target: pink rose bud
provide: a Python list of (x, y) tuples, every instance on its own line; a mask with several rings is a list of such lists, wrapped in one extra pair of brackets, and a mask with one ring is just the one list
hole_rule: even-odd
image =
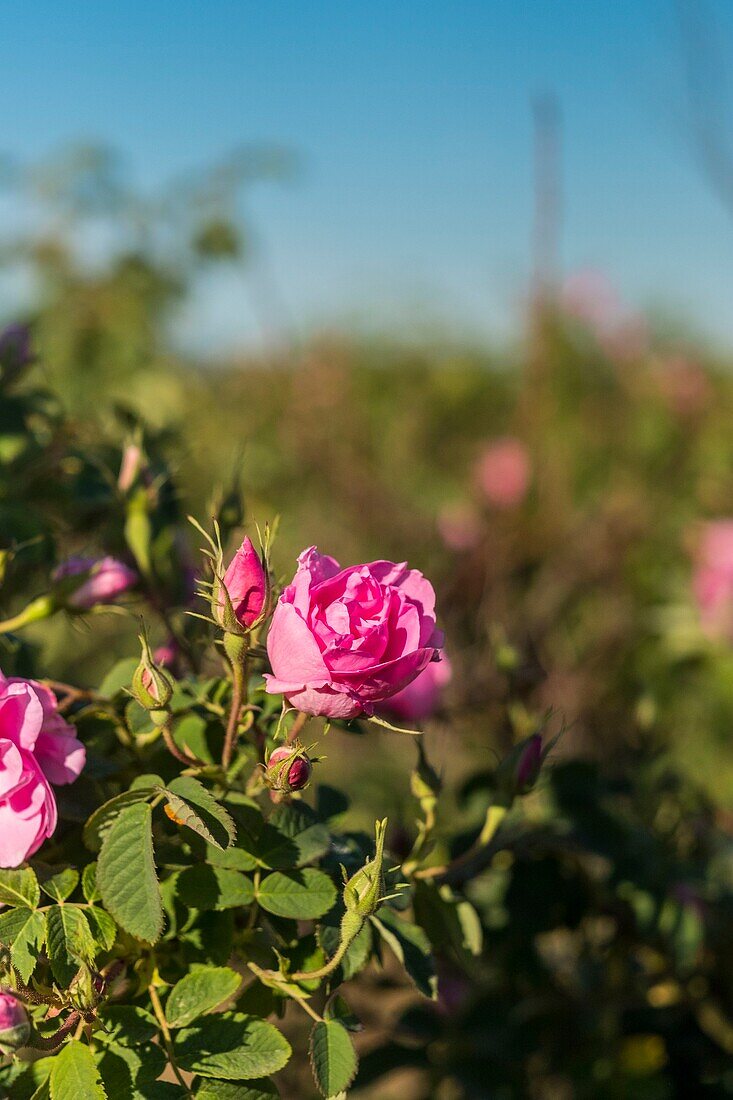
[(169, 673), (156, 664), (151, 653), (147, 637), (143, 633), (139, 638), (142, 649), (142, 656), (139, 664), (133, 675), (131, 687), (133, 695), (143, 708), (160, 716), (162, 721), (167, 717), (165, 713), (172, 695), (174, 685)]
[(535, 733), (517, 744), (504, 759), (499, 766), (496, 773), (497, 789), (510, 803), (514, 798), (529, 793), (535, 785), (539, 777), (544, 760), (554, 741), (544, 747), (541, 733)]
[[(136, 584), (138, 579), (137, 574), (123, 563), (111, 557), (106, 557), (99, 560), (83, 557), (72, 557), (58, 567), (55, 572), (53, 579), (65, 593), (65, 603), (67, 607), (79, 610), (89, 610), (95, 606), (111, 604)], [(72, 578), (79, 578), (78, 584), (65, 584)]]
[[(267, 573), (261, 557), (255, 549), (249, 537), (246, 535), (241, 546), (234, 556), (223, 578), (223, 582), (215, 587), (213, 612), (216, 619), (225, 630), (230, 630), (232, 627), (247, 631), (261, 619), (265, 610), (269, 589)], [(232, 614), (235, 621), (230, 623)]]
[(11, 1054), (27, 1044), (30, 1034), (30, 1023), (24, 1006), (11, 992), (0, 992), (0, 1052), (5, 1055)]
[(505, 509), (516, 507), (522, 502), (528, 490), (531, 474), (531, 465), (529, 455), (525, 446), (519, 439), (512, 437), (504, 437), (493, 442), (485, 449), (476, 466), (476, 479), (479, 487), (488, 502), (495, 507)]
[(299, 791), (306, 787), (310, 779), (312, 771), (312, 763), (307, 754), (299, 744), (284, 746), (275, 749), (268, 758), (266, 772), (266, 780), (269, 787), (273, 790), (287, 792)]

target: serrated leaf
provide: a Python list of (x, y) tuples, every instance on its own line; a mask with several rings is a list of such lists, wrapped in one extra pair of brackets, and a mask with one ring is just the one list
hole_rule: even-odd
[(96, 876), (97, 866), (96, 861), (85, 866), (82, 872), (82, 890), (86, 901), (92, 903), (99, 900), (101, 896), (96, 885)]
[(117, 934), (117, 927), (113, 918), (104, 910), (96, 906), (91, 906), (84, 910), (94, 940), (105, 950), (111, 950), (116, 940)]
[(53, 905), (48, 910), (46, 916), (46, 943), (55, 980), (62, 986), (68, 986), (82, 963), (92, 963), (95, 953), (95, 945), (88, 924), (80, 908), (72, 905)]
[(182, 776), (172, 781), (165, 791), (169, 806), (176, 819), (182, 824), (190, 828), (208, 842), (223, 850), (227, 849), (234, 841), (236, 833), (233, 820), (227, 811), (202, 784), (192, 777)]
[(125, 1046), (138, 1046), (149, 1042), (158, 1034), (159, 1026), (153, 1015), (142, 1007), (129, 1005), (109, 1005), (99, 1012), (104, 1029), (99, 1035), (103, 1040)]
[(79, 1041), (71, 1041), (64, 1046), (55, 1058), (50, 1077), (50, 1090), (51, 1100), (106, 1100), (107, 1094), (103, 1086), (91, 1049)]
[(274, 1083), (266, 1078), (247, 1082), (212, 1080), (204, 1081), (196, 1093), (196, 1100), (272, 1100), (279, 1097), (280, 1093)]
[(209, 1012), (233, 996), (241, 984), (241, 976), (228, 967), (196, 966), (177, 983), (171, 991), (165, 1006), (166, 1019), (171, 1028), (186, 1027), (199, 1017)]
[(337, 1020), (324, 1020), (316, 1023), (311, 1033), (309, 1053), (313, 1074), (317, 1087), (324, 1097), (333, 1097), (349, 1088), (358, 1068), (358, 1059), (348, 1032)]
[(287, 872), (273, 872), (261, 881), (256, 892), (257, 902), (268, 912), (281, 917), (303, 920), (320, 918), (336, 903), (337, 891), (331, 879), (321, 871), (313, 868), (306, 868), (302, 870)]
[(38, 906), (40, 899), (40, 890), (37, 878), (34, 872), (30, 867), (14, 869), (0, 869), (0, 903), (15, 906), (22, 906), (33, 909)]
[(330, 848), (330, 835), (326, 826), (318, 820), (314, 812), (306, 804), (279, 805), (270, 817), (260, 839), (257, 857), (261, 866), (273, 869), (288, 869), (302, 866), (322, 857)]
[(175, 1041), (176, 1058), (183, 1069), (201, 1076), (232, 1081), (256, 1079), (276, 1072), (284, 1067), (292, 1052), (286, 1039), (273, 1025), (254, 1017), (232, 1012), (203, 1019), (198, 1025), (178, 1032)]
[(229, 870), (211, 866), (207, 864), (198, 864), (184, 870), (178, 877), (176, 888), (176, 896), (184, 904), (190, 908), (202, 910), (221, 910), (250, 906), (254, 899), (254, 889), (252, 880), (239, 871)]
[(408, 921), (401, 918), (393, 911), (383, 906), (371, 918), (372, 922), (404, 967), (406, 972), (421, 993), (432, 999), (437, 999), (437, 978), (429, 940), (422, 929)]
[(145, 802), (138, 802), (124, 808), (115, 819), (105, 837), (99, 857), (97, 871), (97, 883), (106, 907), (120, 926), (135, 937), (149, 943), (156, 942), (163, 930), (163, 913), (161, 895), (156, 875), (151, 828), (152, 820), (152, 808)]
[(24, 908), (16, 908), (0, 915), (0, 943), (9, 948), (11, 961), (25, 983), (29, 981), (38, 960), (46, 938), (46, 919), (45, 914)]
[(40, 879), (40, 886), (44, 893), (55, 900), (61, 902), (65, 901), (75, 890), (79, 882), (79, 872), (71, 867), (66, 867)]
[(84, 844), (92, 851), (98, 852), (101, 848), (105, 836), (123, 809), (130, 805), (146, 801), (155, 793), (155, 788), (138, 788), (123, 792), (104, 803), (89, 818), (84, 826), (83, 835)]

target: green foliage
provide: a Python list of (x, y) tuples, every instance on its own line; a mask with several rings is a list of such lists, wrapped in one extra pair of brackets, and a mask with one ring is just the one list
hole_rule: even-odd
[(226, 1013), (204, 1020), (196, 1026), (179, 1031), (175, 1038), (175, 1051), (178, 1062), (182, 1068), (206, 1078), (218, 1078), (231, 1081), (256, 1079), (276, 1072), (285, 1066), (291, 1054), (291, 1047), (282, 1034), (271, 1024), (253, 1017), (236, 1013)]
[(163, 931), (163, 909), (156, 872), (151, 828), (152, 824), (152, 809), (148, 803), (138, 801), (121, 809), (105, 835), (99, 857), (97, 871), (97, 882), (103, 901), (116, 921), (130, 934), (146, 942), (154, 943)]
[(289, 872), (273, 872), (262, 879), (256, 891), (256, 898), (264, 910), (277, 916), (300, 920), (314, 919), (323, 916), (336, 902), (337, 892), (332, 882), (326, 875), (314, 868), (305, 868), (304, 870)]
[(50, 1100), (105, 1100), (107, 1093), (104, 1088), (92, 1053), (89, 1047), (77, 1042), (69, 1042), (54, 1061), (50, 1076)]
[(349, 1033), (341, 1023), (335, 1020), (323, 1020), (316, 1023), (311, 1033), (310, 1042), (310, 1060), (315, 1081), (322, 1095), (329, 1098), (346, 1091), (350, 1086), (357, 1071), (358, 1061)]
[(230, 999), (239, 987), (241, 980), (237, 972), (225, 967), (214, 967), (196, 966), (173, 987), (166, 1003), (166, 1017), (170, 1028), (186, 1027), (200, 1016), (209, 1012), (225, 1001)]

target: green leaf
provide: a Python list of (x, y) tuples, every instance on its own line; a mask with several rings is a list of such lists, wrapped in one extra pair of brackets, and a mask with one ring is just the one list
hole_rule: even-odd
[(234, 841), (236, 834), (234, 823), (228, 812), (201, 783), (191, 777), (181, 776), (172, 781), (165, 791), (169, 806), (176, 818), (208, 842), (223, 850), (229, 847)]
[(123, 693), (124, 689), (131, 685), (133, 676), (139, 663), (137, 658), (125, 658), (116, 664), (104, 678), (98, 689), (98, 694), (105, 699), (113, 699)]
[(252, 881), (241, 872), (214, 867), (202, 863), (186, 869), (179, 875), (176, 887), (177, 899), (190, 908), (202, 910), (222, 910), (250, 906), (254, 899), (254, 889)]
[(38, 960), (46, 938), (46, 919), (44, 914), (24, 908), (16, 908), (0, 915), (0, 943), (9, 948), (11, 961), (25, 983), (29, 981)]
[(78, 871), (71, 867), (67, 867), (54, 873), (45, 878), (41, 878), (40, 885), (42, 890), (50, 897), (59, 902), (63, 902), (71, 895), (78, 885), (80, 876)]
[(151, 1013), (139, 1006), (125, 1005), (109, 1005), (100, 1011), (100, 1018), (105, 1030), (100, 1033), (100, 1038), (107, 1042), (112, 1042), (122, 1045), (138, 1046), (149, 1042), (158, 1034), (159, 1025)]
[(437, 999), (437, 982), (434, 963), (428, 938), (422, 929), (398, 916), (394, 911), (384, 906), (370, 919), (404, 967), (406, 972), (421, 993), (432, 999)]
[(82, 963), (92, 963), (95, 953), (95, 944), (88, 925), (81, 909), (72, 905), (54, 905), (49, 908), (46, 916), (47, 928), (46, 939), (48, 951), (55, 980), (62, 986), (68, 986)]
[(340, 1023), (334, 1020), (324, 1020), (317, 1022), (311, 1033), (310, 1044), (310, 1060), (315, 1082), (324, 1097), (333, 1097), (349, 1088), (358, 1068), (358, 1059), (348, 1032)]
[(235, 1013), (227, 1013), (204, 1019), (194, 1027), (178, 1032), (175, 1041), (176, 1058), (183, 1069), (201, 1076), (234, 1081), (255, 1079), (274, 1073), (283, 1068), (291, 1056), (291, 1048), (284, 1036), (271, 1024), (252, 1016)]
[(64, 1046), (54, 1060), (54, 1064), (50, 1075), (50, 1090), (51, 1100), (106, 1100), (107, 1094), (102, 1084), (91, 1049), (79, 1041), (71, 1041)]
[(302, 866), (322, 857), (330, 848), (330, 835), (326, 826), (318, 820), (314, 812), (304, 803), (278, 806), (268, 820), (266, 828), (263, 832), (259, 849), (257, 853), (258, 861), (262, 866), (273, 869), (288, 869)]
[(106, 907), (120, 926), (136, 938), (149, 943), (155, 943), (163, 931), (163, 913), (161, 896), (156, 874), (151, 830), (152, 810), (148, 803), (138, 802), (124, 808), (115, 819), (105, 837), (98, 861), (97, 882)]
[(117, 928), (114, 919), (104, 910), (96, 906), (91, 906), (84, 911), (94, 940), (105, 950), (111, 950), (116, 940), (117, 934)]
[(336, 903), (337, 891), (331, 879), (321, 871), (311, 868), (302, 870), (289, 872), (274, 872), (262, 880), (256, 893), (257, 900), (263, 909), (277, 916), (295, 919), (314, 919), (322, 916)]
[(109, 800), (97, 809), (89, 818), (84, 826), (83, 839), (86, 846), (92, 851), (99, 851), (106, 835), (121, 812), (129, 805), (147, 801), (155, 792), (155, 787), (148, 788), (136, 788), (122, 793)]
[(96, 876), (97, 866), (96, 862), (92, 862), (84, 867), (82, 874), (82, 890), (86, 901), (90, 903), (99, 900), (101, 896), (98, 891), (96, 883)]
[(167, 1021), (171, 1028), (186, 1027), (199, 1017), (209, 1012), (234, 995), (241, 983), (241, 976), (228, 967), (196, 966), (173, 987), (166, 1003), (165, 1010)]
[(40, 890), (35, 873), (30, 867), (15, 869), (0, 869), (0, 903), (15, 906), (22, 906), (33, 909), (38, 906), (40, 899)]
[(281, 1095), (273, 1082), (267, 1079), (261, 1079), (245, 1082), (214, 1080), (204, 1081), (196, 1093), (196, 1100), (271, 1100)]

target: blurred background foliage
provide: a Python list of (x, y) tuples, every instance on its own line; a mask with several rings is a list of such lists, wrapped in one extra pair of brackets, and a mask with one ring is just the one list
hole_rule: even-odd
[[(35, 296), (28, 318), (39, 363), (0, 409), (0, 547), (16, 549), (2, 596), (11, 608), (39, 590), (53, 540), (62, 552), (123, 548), (129, 533), (109, 521), (122, 448), (142, 424), (153, 467), (159, 455), (155, 581), (173, 586), (198, 546), (185, 513), (208, 520), (213, 496), (242, 481), (249, 524), (282, 516), (273, 560), (280, 577), (289, 578), (297, 552), (313, 543), (345, 563), (380, 557), (407, 559), (434, 580), (454, 674), (441, 711), (428, 723), (425, 746), (451, 792), (444, 844), (456, 855), (476, 837), (496, 756), (541, 725), (563, 732), (539, 789), (525, 803), (526, 828), (468, 888), (485, 926), (485, 954), (469, 962), (446, 941), (440, 1012), (414, 1004), (389, 970), (362, 978), (361, 1009), (379, 1016), (381, 1042), (364, 1056), (360, 1088), (372, 1097), (648, 1098), (733, 1095), (733, 650), (730, 639), (705, 633), (693, 598), (692, 575), (701, 522), (733, 515), (733, 384), (727, 369), (693, 341), (628, 316), (592, 278), (580, 288), (539, 287), (528, 298), (525, 329), (512, 350), (492, 353), (466, 344), (409, 344), (329, 332), (303, 342), (282, 338), (264, 353), (208, 363), (181, 350), (173, 336), (177, 313), (211, 265), (252, 265), (254, 293), (266, 329), (277, 313), (277, 297), (258, 265), (257, 233), (238, 214), (241, 194), (254, 179), (283, 179), (298, 167), (286, 150), (249, 149), (150, 200), (132, 193), (111, 153), (89, 147), (30, 169), (6, 168), (3, 184), (42, 215), (1, 248), (6, 273), (25, 272)], [(353, 822), (367, 825), (377, 794), (393, 825), (393, 848), (410, 833), (413, 805), (403, 783), (415, 752), (407, 739), (335, 731), (318, 779), (335, 776), (354, 793)], [(117, 655), (129, 654), (136, 623), (117, 617), (93, 629), (56, 623), (42, 664), (47, 674), (83, 685), (94, 682)], [(483, 489), (479, 463), (492, 441), (509, 436), (523, 443), (530, 469), (528, 492), (508, 507), (493, 502)]]

